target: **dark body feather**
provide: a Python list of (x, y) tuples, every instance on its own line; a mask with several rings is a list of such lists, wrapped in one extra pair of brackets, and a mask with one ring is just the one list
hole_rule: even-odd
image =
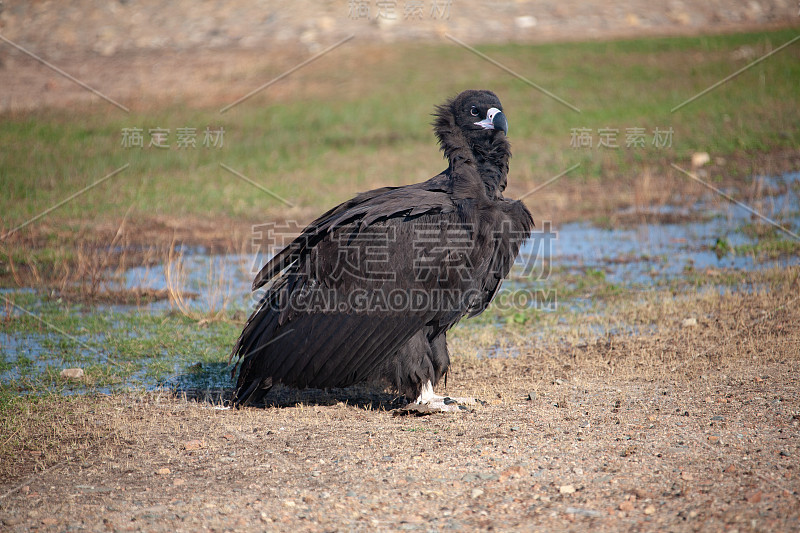
[(445, 171), (423, 183), (400, 187), (389, 187), (365, 192), (325, 213), (303, 230), (302, 234), (272, 258), (254, 279), (254, 290), (269, 283), (263, 299), (247, 323), (230, 356), (239, 358), (235, 403), (257, 402), (276, 382), (297, 387), (344, 387), (364, 381), (379, 379), (413, 400), (429, 380), (434, 385), (445, 375), (450, 364), (445, 333), (463, 317), (477, 315), (488, 306), (511, 267), (521, 245), (533, 228), (532, 216), (521, 202), (503, 199), (510, 151), (504, 131), (474, 127), (476, 110), (501, 109), (496, 96), (489, 91), (467, 91), (439, 108), (434, 128), (449, 164)]

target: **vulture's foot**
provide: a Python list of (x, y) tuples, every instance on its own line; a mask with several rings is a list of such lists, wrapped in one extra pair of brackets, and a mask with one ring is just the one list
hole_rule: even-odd
[(465, 398), (434, 395), (432, 381), (428, 381), (423, 387), (420, 395), (413, 404), (426, 406), (432, 410), (436, 410), (445, 412), (467, 410), (467, 406), (474, 406), (479, 402), (474, 398)]

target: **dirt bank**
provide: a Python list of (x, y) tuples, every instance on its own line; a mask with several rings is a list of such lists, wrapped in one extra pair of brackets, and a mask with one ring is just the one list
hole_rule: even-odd
[(281, 407), (232, 411), (160, 393), (15, 401), (3, 416), (2, 469), (0, 473), (0, 521), (8, 531), (81, 529), (119, 531), (273, 530), (277, 531), (548, 530), (790, 531), (798, 529), (800, 486), (796, 459), (800, 452), (799, 337), (796, 269), (779, 274), (778, 291), (692, 297), (676, 303), (679, 313), (699, 317), (696, 327), (665, 319), (652, 335), (612, 336), (587, 344), (521, 342), (519, 357), (478, 360), (466, 353), (458, 354), (447, 384), (451, 394), (476, 396), (488, 402), (471, 412), (397, 418), (390, 412), (392, 396), (361, 392), (283, 396)]

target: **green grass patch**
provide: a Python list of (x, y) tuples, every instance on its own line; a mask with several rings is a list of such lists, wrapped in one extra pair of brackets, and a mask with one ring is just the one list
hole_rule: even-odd
[[(0, 370), (3, 374), (1, 388), (18, 392), (71, 391), (85, 392), (101, 389), (113, 389), (117, 386), (153, 386), (187, 372), (192, 365), (206, 365), (226, 363), (232, 342), (241, 327), (237, 324), (220, 321), (200, 324), (176, 312), (151, 312), (144, 310), (101, 312), (93, 308), (56, 301), (41, 301), (39, 295), (28, 292), (9, 296), (15, 303), (37, 315), (38, 319), (23, 313), (7, 313), (0, 323), (0, 332), (17, 341), (4, 351), (4, 361)], [(76, 381), (66, 380), (60, 376), (61, 369), (79, 367), (84, 370), (84, 379)]]
[[(131, 206), (135, 215), (206, 216), (263, 219), (266, 213), (287, 210), (282, 203), (219, 167), (222, 162), (297, 205), (317, 212), (364, 189), (382, 184), (402, 184), (424, 179), (444, 167), (429, 127), (434, 104), (466, 87), (490, 87), (502, 97), (511, 125), (514, 156), (512, 167), (515, 183), (540, 182), (579, 161), (583, 165), (564, 179), (609, 179), (649, 165), (665, 167), (669, 161), (685, 161), (694, 150), (705, 150), (717, 156), (766, 151), (800, 145), (800, 120), (795, 80), (800, 79), (800, 49), (793, 45), (748, 70), (735, 79), (673, 113), (669, 110), (747, 64), (733, 53), (745, 44), (762, 54), (793, 38), (795, 30), (720, 36), (646, 39), (599, 43), (482, 45), (479, 49), (582, 110), (577, 113), (463, 49), (447, 45), (394, 44), (385, 61), (349, 71), (346, 80), (334, 73), (359, 50), (343, 50), (314, 67), (294, 74), (296, 81), (329, 85), (323, 96), (292, 95), (277, 102), (262, 94), (221, 115), (218, 109), (196, 109), (181, 104), (158, 110), (124, 115), (114, 110), (45, 110), (6, 114), (0, 124), (0, 185), (5, 193), (0, 201), (5, 228), (14, 227), (126, 164), (130, 167), (48, 215), (49, 220), (119, 219)], [(168, 128), (170, 149), (122, 147), (123, 128), (143, 128), (147, 145), (149, 128)], [(191, 127), (197, 130), (197, 148), (177, 149), (177, 128)], [(225, 128), (223, 147), (201, 147), (204, 128)], [(571, 132), (577, 127), (592, 131), (593, 148), (571, 148)], [(598, 147), (600, 128), (618, 129), (617, 148)], [(626, 130), (641, 127), (646, 135), (644, 147), (626, 147)], [(673, 130), (671, 146), (653, 146), (654, 129)], [(440, 71), (456, 62), (463, 66), (444, 79)]]
[(742, 255), (753, 255), (760, 259), (775, 259), (788, 256), (796, 256), (800, 255), (800, 241), (794, 239), (790, 237), (785, 238), (778, 237), (770, 239), (762, 239), (754, 243), (749, 244), (739, 245), (734, 248), (735, 253)]

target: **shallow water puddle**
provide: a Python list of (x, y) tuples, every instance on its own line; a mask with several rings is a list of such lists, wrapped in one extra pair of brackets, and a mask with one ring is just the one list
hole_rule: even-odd
[(189, 309), (205, 313), (228, 307), (236, 299), (239, 308), (249, 295), (252, 281), (257, 272), (254, 266), (252, 257), (238, 254), (211, 255), (184, 253), (170, 264), (132, 268), (125, 273), (124, 284), (126, 289), (142, 288), (157, 290), (165, 290), (171, 292), (173, 302), (162, 300), (149, 305), (150, 309), (162, 309), (175, 306), (175, 299), (183, 299)]
[[(227, 356), (239, 330), (238, 324), (202, 321), (200, 317), (239, 310), (242, 319), (255, 304), (257, 297), (249, 289), (260, 264), (248, 255), (207, 256), (202, 249), (186, 249), (167, 265), (128, 269), (121, 283), (127, 289), (167, 290), (172, 298), (138, 306), (106, 305), (90, 307), (53, 302), (28, 289), (3, 293), (42, 319), (35, 319), (12, 307), (6, 316), (22, 322), (15, 326), (8, 319), (0, 332), (0, 386), (23, 393), (48, 390), (69, 393), (93, 391), (106, 392), (123, 388), (147, 388), (167, 387), (183, 391), (221, 389), (232, 386)], [(668, 206), (644, 213), (621, 213), (631, 220), (662, 219), (666, 213), (672, 219), (691, 219), (683, 223), (639, 223), (606, 230), (583, 222), (540, 227), (521, 250), (521, 258), (499, 296), (527, 287), (565, 287), (589, 277), (597, 277), (621, 290), (635, 291), (685, 278), (689, 272), (720, 271), (745, 272), (777, 266), (800, 264), (797, 248), (772, 256), (752, 252), (771, 227), (744, 208), (730, 203), (711, 208), (710, 203), (698, 203), (689, 212)], [(764, 181), (781, 192), (758, 203), (759, 212), (795, 232), (800, 228), (800, 172)], [(591, 306), (591, 296), (582, 298), (579, 292), (557, 301), (579, 315)], [(83, 367), (88, 375), (83, 381), (60, 378), (62, 368)], [(772, 239), (793, 239), (778, 230), (767, 234)], [(761, 233), (744, 230), (756, 222), (761, 223)], [(623, 328), (616, 333), (636, 334)], [(737, 249), (751, 252), (734, 253)]]
[[(650, 284), (655, 280), (664, 282), (683, 276), (688, 270), (725, 269), (748, 271), (779, 266), (800, 264), (800, 257), (797, 253), (771, 257), (750, 253), (734, 253), (737, 248), (752, 247), (759, 244), (759, 238), (743, 231), (745, 225), (758, 223), (767, 230), (774, 230), (780, 239), (789, 240), (793, 237), (772, 226), (744, 207), (727, 202), (721, 209), (708, 207), (698, 202), (691, 211), (666, 206), (639, 214), (643, 219), (654, 218), (667, 214), (683, 218), (697, 219), (683, 223), (648, 223), (630, 224), (622, 228), (603, 229), (586, 223), (571, 223), (551, 228), (546, 226), (537, 230), (520, 252), (527, 257), (517, 263), (529, 261), (531, 256), (555, 268), (569, 271), (602, 270), (609, 282), (623, 285)], [(759, 201), (759, 213), (797, 234), (800, 229), (800, 173), (792, 173), (768, 181), (787, 192)], [(540, 267), (533, 267), (533, 275), (552, 275), (550, 269)]]

